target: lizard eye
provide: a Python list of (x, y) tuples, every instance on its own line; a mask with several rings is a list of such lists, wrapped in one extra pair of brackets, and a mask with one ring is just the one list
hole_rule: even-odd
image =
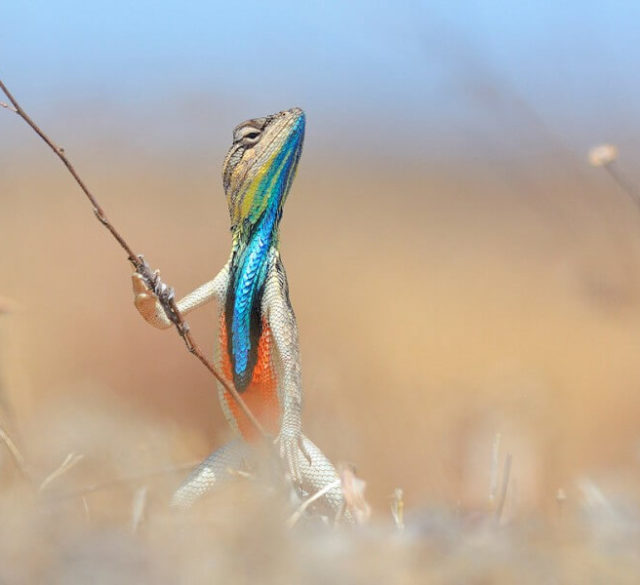
[(255, 145), (258, 141), (261, 135), (260, 131), (254, 129), (250, 129), (247, 133), (246, 130), (241, 136), (239, 142), (244, 146), (249, 148)]
[(247, 147), (255, 145), (259, 139), (261, 135), (261, 131), (253, 126), (238, 127), (234, 133), (234, 142), (239, 143)]

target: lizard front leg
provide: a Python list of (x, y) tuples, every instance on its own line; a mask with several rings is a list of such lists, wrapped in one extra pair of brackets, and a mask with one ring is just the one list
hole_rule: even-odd
[[(165, 312), (156, 295), (148, 286), (140, 274), (134, 273), (132, 277), (134, 296), (134, 303), (138, 311), (147, 322), (159, 329), (165, 329), (170, 327), (172, 323), (167, 317)], [(219, 302), (224, 297), (229, 279), (229, 264), (227, 263), (214, 279), (202, 285), (178, 301), (176, 305), (181, 315), (186, 315), (195, 309), (215, 299)]]
[(289, 298), (287, 279), (279, 255), (276, 254), (270, 268), (265, 287), (263, 306), (275, 345), (278, 375), (278, 391), (281, 408), (281, 422), (280, 431), (277, 439), (281, 456), (285, 462), (290, 476), (294, 483), (300, 483), (302, 479), (300, 468), (301, 460), (305, 459), (311, 464), (311, 458), (306, 448), (302, 433), (302, 385), (297, 324)]

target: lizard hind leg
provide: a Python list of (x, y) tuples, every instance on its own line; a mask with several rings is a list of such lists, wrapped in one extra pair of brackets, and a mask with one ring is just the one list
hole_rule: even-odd
[(301, 453), (298, 458), (301, 480), (296, 486), (298, 495), (303, 501), (324, 489), (332, 486), (311, 508), (315, 513), (326, 517), (333, 521), (341, 514), (347, 525), (353, 522), (350, 512), (345, 509), (345, 501), (339, 476), (334, 466), (316, 445), (304, 435), (303, 440), (305, 449), (309, 455), (311, 461), (308, 461)]
[(195, 468), (174, 494), (171, 501), (173, 507), (184, 509), (191, 507), (197, 500), (219, 483), (235, 477), (234, 472), (244, 468), (243, 462), (249, 453), (249, 446), (241, 439), (234, 439), (216, 450)]

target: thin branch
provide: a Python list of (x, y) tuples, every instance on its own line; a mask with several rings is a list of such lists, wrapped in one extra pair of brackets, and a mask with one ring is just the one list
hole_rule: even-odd
[(10, 105), (5, 102), (0, 101), (0, 107), (7, 109), (14, 112), (14, 113), (18, 113), (17, 109)]
[(123, 249), (127, 252), (129, 261), (137, 268), (138, 261), (136, 256), (128, 245), (107, 219), (101, 207), (64, 153), (64, 149), (53, 142), (39, 127), (24, 110), (10, 92), (0, 79), (0, 87), (11, 103), (13, 107), (13, 111), (23, 119), (53, 151), (61, 160), (89, 200), (98, 219), (112, 234)]
[(605, 169), (621, 190), (627, 194), (627, 195), (638, 208), (640, 208), (640, 194), (632, 183), (625, 178), (614, 162), (608, 163), (610, 164), (603, 165)]
[(630, 182), (619, 169), (616, 163), (619, 155), (619, 150), (616, 145), (608, 143), (603, 143), (591, 148), (588, 153), (588, 160), (591, 166), (598, 168), (604, 168), (609, 175), (617, 185), (631, 200), (640, 211), (640, 193), (633, 183)]
[(95, 197), (81, 178), (65, 154), (64, 149), (53, 142), (30, 117), (20, 105), (0, 79), (0, 88), (9, 100), (11, 105), (2, 103), (2, 107), (12, 110), (24, 120), (53, 151), (62, 162), (80, 187), (89, 201), (98, 220), (109, 231), (126, 253), (129, 261), (134, 267), (136, 272), (141, 275), (148, 287), (155, 292), (168, 318), (175, 326), (190, 353), (196, 357), (209, 371), (238, 404), (251, 423), (265, 439), (268, 435), (232, 384), (223, 377), (201, 351), (190, 333), (188, 325), (183, 319), (176, 305), (172, 288), (168, 287), (161, 282), (158, 275), (153, 272), (142, 256), (135, 253), (109, 220)]

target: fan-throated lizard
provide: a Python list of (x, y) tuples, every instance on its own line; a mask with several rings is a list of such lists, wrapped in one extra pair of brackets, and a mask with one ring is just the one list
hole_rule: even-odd
[[(292, 184), (302, 149), (305, 127), (305, 115), (301, 109), (295, 108), (272, 115), (247, 121), (235, 127), (232, 145), (223, 163), (223, 180), (231, 221), (232, 244), (230, 259), (214, 279), (202, 285), (176, 304), (182, 316), (215, 299), (219, 304), (219, 343), (217, 351), (218, 364), (227, 380), (232, 381), (248, 407), (267, 432), (277, 437), (280, 453), (298, 494), (303, 500), (331, 484), (336, 485), (317, 501), (316, 511), (336, 515), (343, 507), (343, 496), (334, 467), (318, 448), (301, 431), (302, 386), (296, 319), (290, 302), (286, 275), (279, 251), (279, 225), (285, 200)], [(217, 483), (241, 467), (243, 461), (255, 455), (255, 444), (261, 437), (229, 393), (218, 383), (219, 399), (226, 418), (239, 436), (213, 453), (195, 469), (174, 495), (173, 504), (186, 508)], [(168, 328), (171, 324), (157, 298), (139, 275), (133, 274), (136, 307), (146, 321), (158, 328)]]

